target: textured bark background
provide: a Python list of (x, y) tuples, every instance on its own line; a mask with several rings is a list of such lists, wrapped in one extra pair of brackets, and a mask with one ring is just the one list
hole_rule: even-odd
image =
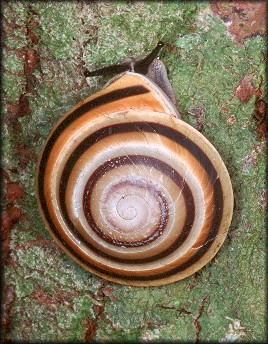
[[(154, 2), (80, 1), (66, 2), (4, 1), (2, 5), (4, 38), (3, 43), (3, 135), (2, 158), (3, 194), (2, 235), (3, 240), (2, 337), (8, 340), (40, 341), (45, 340), (55, 341), (70, 340), (158, 341), (169, 340), (196, 342), (203, 340), (222, 342), (234, 341), (265, 342), (266, 336), (265, 291), (265, 213), (267, 201), (267, 190), (265, 186), (265, 147), (267, 118), (265, 114), (267, 95), (265, 75), (266, 58), (265, 31), (265, 2)], [(234, 216), (227, 239), (215, 259), (200, 271), (187, 279), (163, 287), (135, 288), (109, 283), (90, 274), (67, 257), (56, 245), (48, 233), (39, 215), (35, 195), (35, 171), (37, 159), (47, 136), (57, 121), (75, 104), (104, 85), (105, 78), (91, 79), (88, 85), (83, 75), (84, 68), (93, 69), (119, 62), (127, 57), (143, 55), (149, 52), (160, 39), (167, 43), (160, 56), (169, 70), (169, 76), (177, 97), (177, 106), (184, 119), (204, 134), (219, 151), (229, 171), (234, 188), (235, 202)]]

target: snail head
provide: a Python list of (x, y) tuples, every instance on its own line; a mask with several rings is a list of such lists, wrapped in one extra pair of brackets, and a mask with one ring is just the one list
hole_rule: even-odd
[(84, 73), (85, 77), (98, 76), (110, 74), (117, 74), (122, 73), (128, 71), (130, 71), (146, 75), (148, 71), (150, 65), (158, 55), (164, 44), (162, 41), (159, 41), (156, 47), (152, 50), (150, 54), (145, 57), (134, 58), (130, 58), (125, 60), (118, 64), (116, 64), (93, 71), (88, 71), (87, 69)]

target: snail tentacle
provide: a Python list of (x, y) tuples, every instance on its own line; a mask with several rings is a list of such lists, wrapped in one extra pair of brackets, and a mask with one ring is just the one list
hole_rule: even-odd
[(157, 45), (152, 51), (149, 55), (143, 58), (132, 58), (126, 59), (122, 62), (120, 64), (116, 64), (106, 67), (99, 69), (93, 71), (85, 70), (84, 75), (86, 77), (94, 76), (98, 76), (110, 74), (118, 74), (126, 71), (130, 71), (140, 73), (145, 75), (148, 71), (149, 66), (158, 55), (160, 51), (164, 45), (164, 43), (160, 41)]
[(152, 51), (151, 53), (144, 58), (143, 58), (139, 60), (135, 63), (135, 71), (136, 73), (140, 73), (146, 75), (151, 64), (157, 57), (161, 49), (163, 48), (164, 44), (162, 41), (159, 41), (157, 45)]

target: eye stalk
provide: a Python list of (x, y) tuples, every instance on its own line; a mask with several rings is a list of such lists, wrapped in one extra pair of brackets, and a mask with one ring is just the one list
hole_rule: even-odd
[(150, 65), (158, 55), (164, 44), (162, 41), (159, 41), (156, 47), (152, 50), (150, 54), (143, 58), (131, 58), (120, 63), (121, 64), (116, 64), (93, 71), (88, 71), (87, 69), (84, 73), (84, 77), (98, 76), (110, 74), (118, 74), (127, 71), (133, 71), (142, 74), (146, 75), (148, 71)]

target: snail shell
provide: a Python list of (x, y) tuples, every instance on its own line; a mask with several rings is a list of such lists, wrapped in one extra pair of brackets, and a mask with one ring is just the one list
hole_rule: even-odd
[(48, 139), (39, 160), (37, 175), (37, 195), (39, 206), (43, 219), (51, 234), (67, 254), (89, 271), (105, 279), (118, 283), (136, 286), (151, 286), (167, 284), (185, 278), (200, 269), (214, 257), (225, 239), (232, 218), (233, 204), (233, 196), (231, 182), (226, 168), (219, 154), (202, 134), (178, 118), (179, 114), (170, 98), (153, 82), (146, 76), (133, 72), (125, 72), (111, 81), (105, 88), (83, 101), (66, 114), (53, 130)]

